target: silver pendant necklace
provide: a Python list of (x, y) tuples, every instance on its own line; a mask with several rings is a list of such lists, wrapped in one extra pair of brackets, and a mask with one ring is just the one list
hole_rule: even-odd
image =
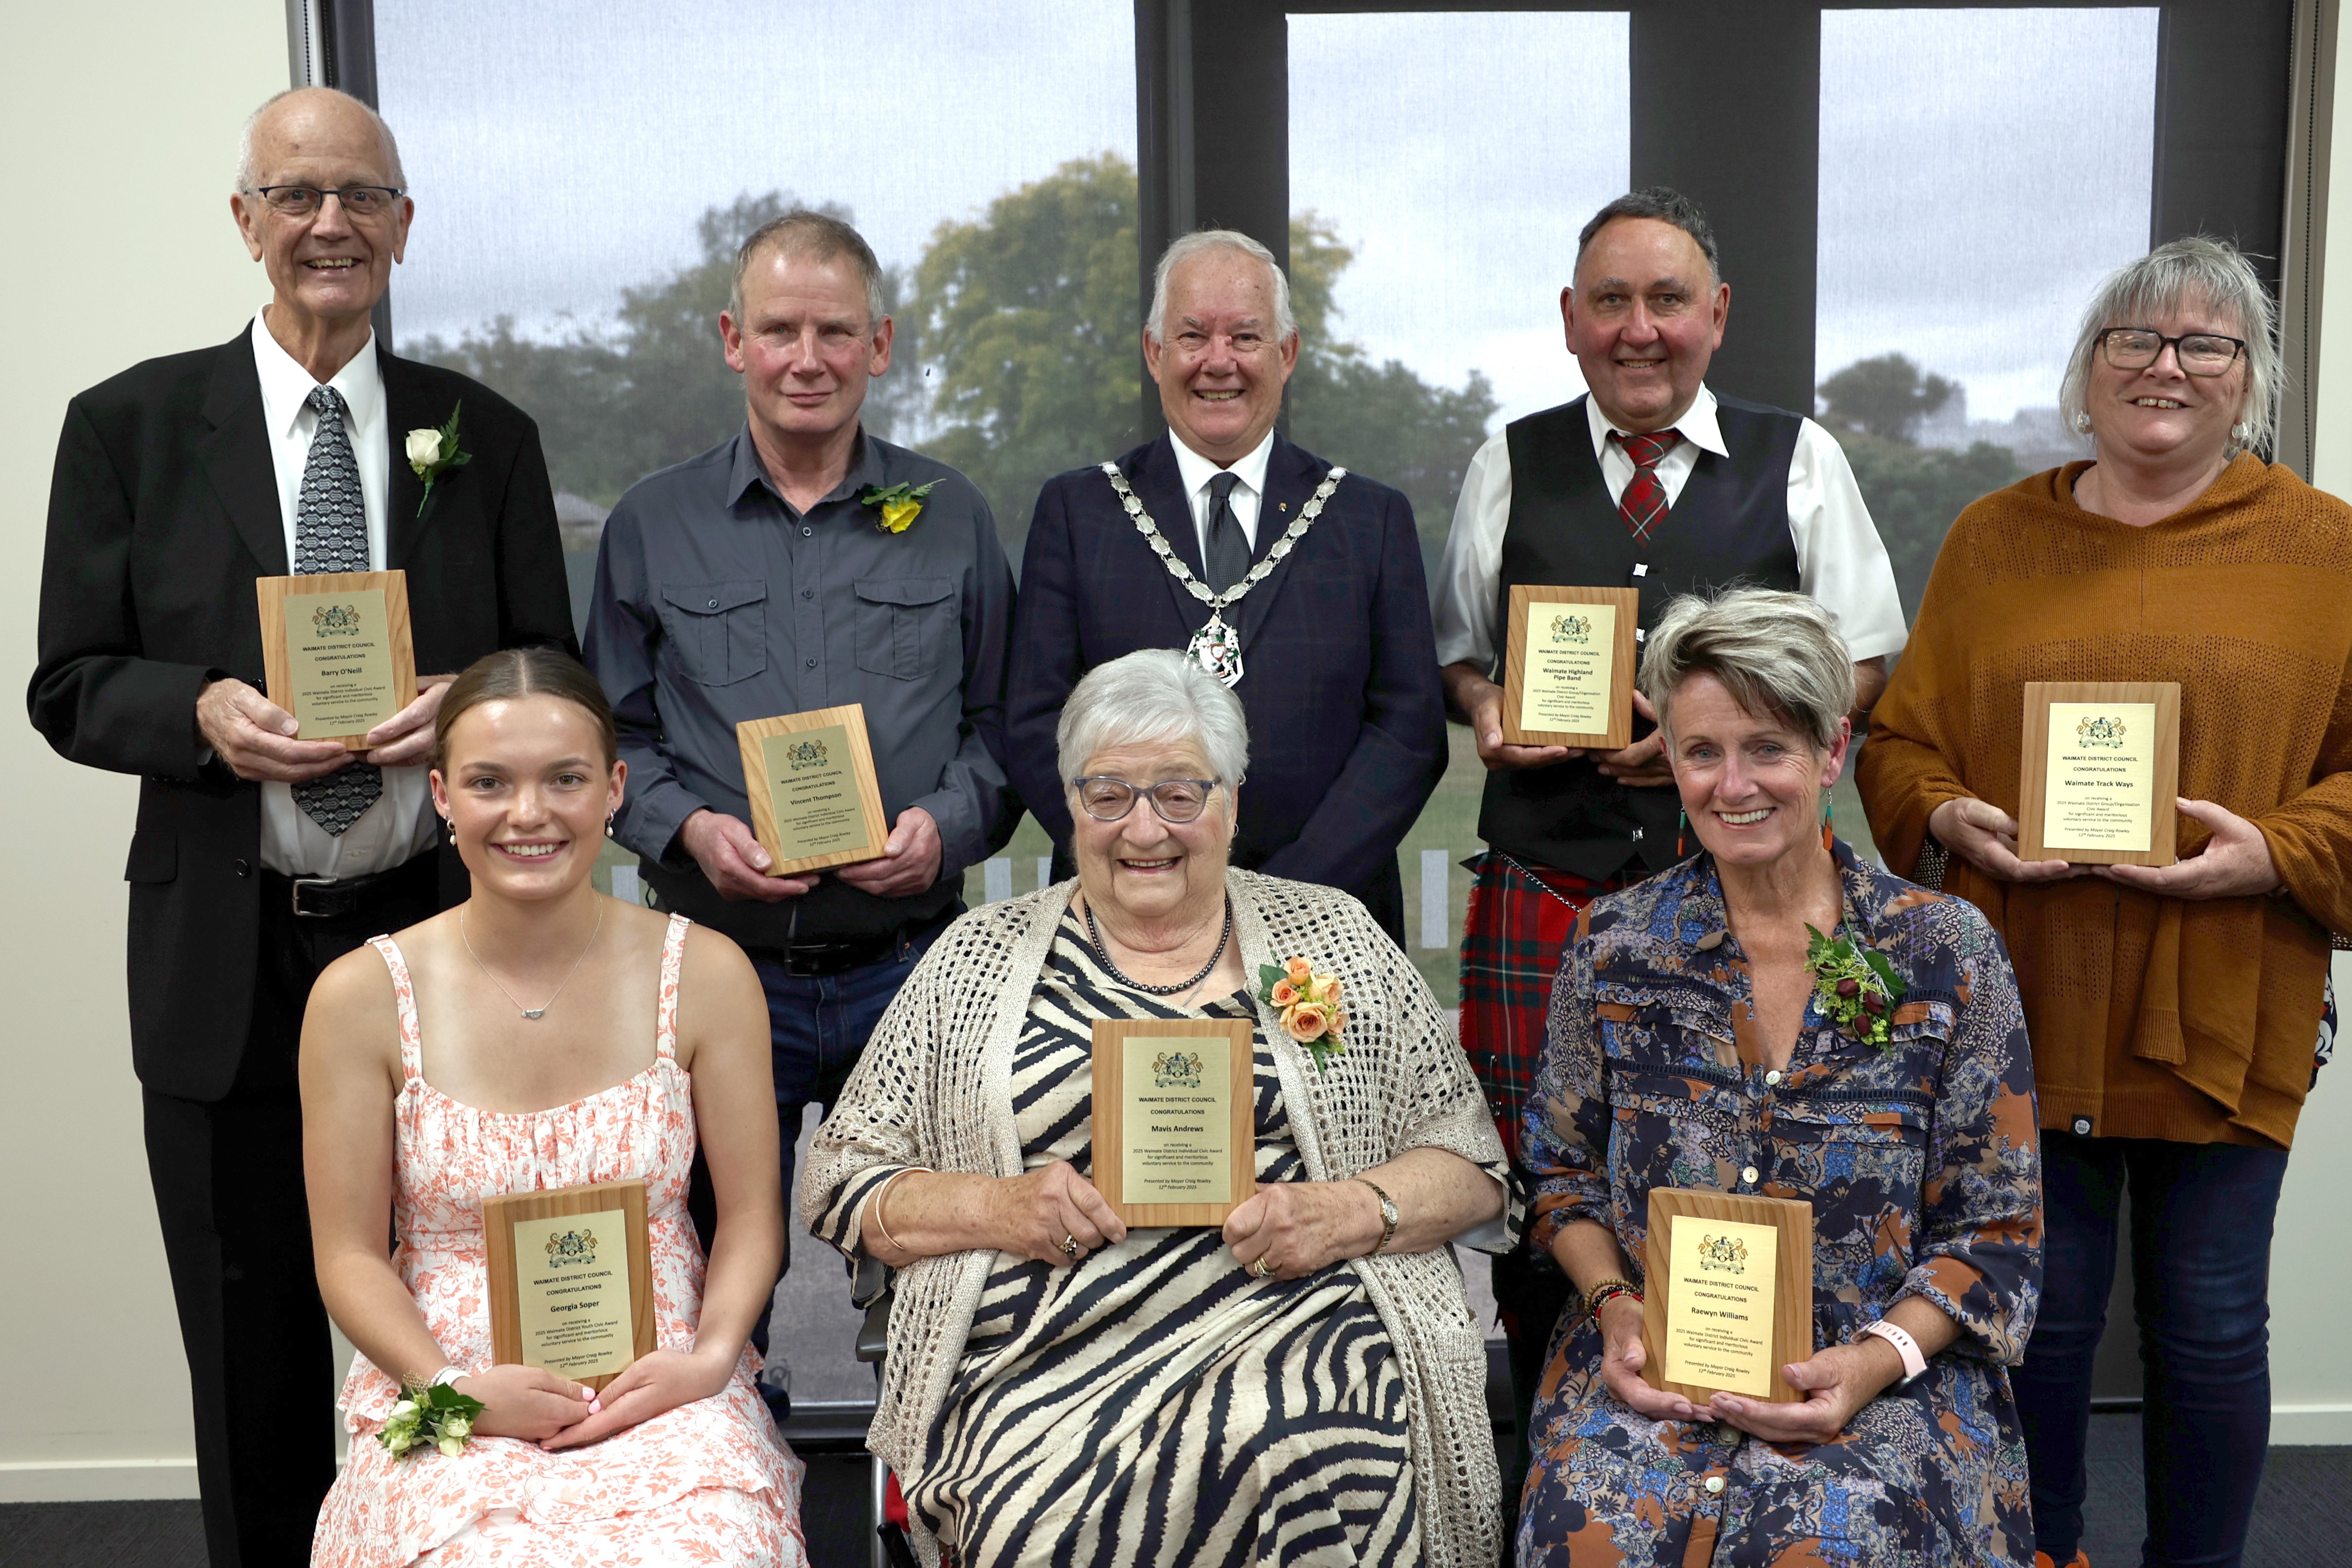
[(1292, 524), (1245, 577), (1219, 595), (1202, 583), (1172, 549), (1114, 461), (1100, 464), (1129, 516), (1165, 567), (1195, 599), (1211, 606), (1211, 619), (1191, 637), (1185, 651), (1190, 658), (1231, 689), (1244, 676), (1239, 631), (1223, 620), (1222, 610), (1237, 603), (1280, 563), (1313, 523), (1348, 470), (1343, 467), (1332, 467)]
[(604, 901), (599, 899), (596, 922), (590, 940), (562, 981), (546, 1001), (536, 1008), (525, 1008), (503, 984), (472, 948), (467, 932), (464, 910), (459, 910), (461, 942), (475, 963), (519, 1012), (524, 1019), (536, 1021), (541, 1018), (578, 971), (600, 933)]

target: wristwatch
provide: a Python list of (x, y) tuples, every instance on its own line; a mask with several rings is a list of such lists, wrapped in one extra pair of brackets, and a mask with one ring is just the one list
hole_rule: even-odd
[(1882, 1320), (1864, 1326), (1861, 1332), (1880, 1338), (1895, 1349), (1902, 1362), (1904, 1373), (1897, 1386), (1906, 1385), (1926, 1371), (1926, 1361), (1915, 1338), (1906, 1331), (1890, 1321)]
[(1371, 1251), (1370, 1256), (1379, 1256), (1391, 1241), (1400, 1222), (1400, 1214), (1396, 1205), (1387, 1193), (1376, 1184), (1362, 1176), (1352, 1178), (1374, 1192), (1379, 1201), (1383, 1226), (1381, 1237)]

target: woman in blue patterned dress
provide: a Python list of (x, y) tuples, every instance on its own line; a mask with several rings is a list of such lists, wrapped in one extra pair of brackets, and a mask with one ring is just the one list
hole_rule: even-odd
[[(1863, 864), (1827, 831), (1824, 802), (1850, 749), (1851, 658), (1826, 615), (1804, 596), (1745, 590), (1673, 605), (1649, 639), (1641, 684), (1664, 731), (1676, 785), (1702, 853), (1634, 889), (1593, 901), (1564, 957), (1522, 1141), (1535, 1188), (1531, 1233), (1586, 1299), (1558, 1331), (1532, 1424), (1536, 1441), (1517, 1541), (1521, 1568), (1636, 1564), (2028, 1564), (2033, 1553), (2024, 1453), (2007, 1369), (2020, 1358), (2040, 1292), (2040, 1188), (2031, 1059), (2013, 975), (2000, 942), (1976, 910)], [(1811, 1202), (1815, 1233), (1811, 1357), (1781, 1369), (1801, 1399), (1781, 1404), (1717, 1392), (1701, 1405), (1644, 1384), (1640, 1283), (1650, 1191), (1696, 1187)], [(1809, 926), (1842, 948), (1825, 963), (1809, 957)], [(1894, 984), (1861, 959), (1865, 949), (1886, 962)]]

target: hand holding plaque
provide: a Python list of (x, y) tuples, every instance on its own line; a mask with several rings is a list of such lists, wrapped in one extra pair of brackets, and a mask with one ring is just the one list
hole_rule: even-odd
[(1501, 720), (1504, 742), (1518, 745), (1555, 745), (1609, 751), (1622, 750), (1631, 742), (1640, 593), (1634, 588), (1544, 587), (1513, 584), (1510, 595)]
[(488, 1197), (483, 1205), (494, 1363), (533, 1365), (600, 1390), (656, 1345), (646, 1183), (633, 1179)]
[(766, 875), (779, 877), (881, 858), (888, 837), (862, 704), (852, 704), (738, 723), (737, 730), (754, 832), (772, 858)]
[(1812, 1209), (1807, 1202), (1697, 1190), (1654, 1188), (1650, 1193), (1644, 1264), (1643, 1381), (1703, 1406), (1717, 1390), (1780, 1403), (1801, 1399), (1781, 1369), (1812, 1356)]
[(368, 732), (403, 711), (418, 696), (404, 571), (267, 576), (256, 579), (268, 697), (297, 719), (299, 739), (337, 741), (351, 751), (365, 751)]
[(2176, 827), (2180, 688), (2172, 682), (2027, 682), (2025, 687), (2017, 855), (2023, 861), (2063, 860), (2074, 864), (2170, 866), (2178, 860)]
[(1093, 1024), (1092, 1182), (1120, 1219), (1129, 1226), (1222, 1226), (1233, 1210), (1255, 1194), (1254, 1025), (1247, 1019), (1099, 1019)]

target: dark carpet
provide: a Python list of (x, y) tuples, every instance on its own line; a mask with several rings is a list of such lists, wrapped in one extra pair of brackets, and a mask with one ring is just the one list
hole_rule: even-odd
[[(207, 1568), (197, 1508), (193, 1500), (0, 1505), (0, 1568)], [(2284, 1447), (2270, 1452), (2244, 1561), (2245, 1568), (2352, 1568), (2352, 1447)], [(2092, 1424), (2092, 1483), (2085, 1544), (2095, 1568), (2135, 1568), (2143, 1528), (2139, 1420), (2133, 1415), (2095, 1415)], [(866, 1462), (862, 1456), (810, 1456), (803, 1496), (803, 1526), (815, 1568), (866, 1568)]]

